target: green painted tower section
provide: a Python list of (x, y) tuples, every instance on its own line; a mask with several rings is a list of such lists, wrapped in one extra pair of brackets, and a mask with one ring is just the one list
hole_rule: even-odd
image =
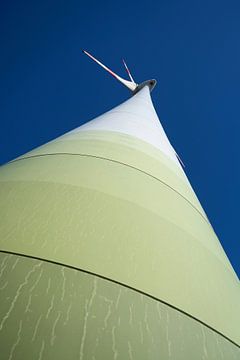
[(0, 336), (1, 360), (149, 360), (169, 360), (240, 359), (240, 290), (239, 281), (178, 161), (177, 157), (162, 128), (151, 101), (149, 90), (146, 86), (129, 100), (99, 117), (51, 142), (32, 151), (1, 167), (0, 172)]

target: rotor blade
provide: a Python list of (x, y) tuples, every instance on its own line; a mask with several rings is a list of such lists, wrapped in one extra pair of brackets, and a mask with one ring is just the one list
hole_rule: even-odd
[(103, 64), (98, 60), (92, 56), (92, 55), (87, 52), (88, 51), (83, 50), (84, 53), (97, 63), (107, 71), (113, 76), (116, 78), (118, 77), (117, 74), (116, 74)]
[(134, 80), (130, 72), (126, 63), (124, 59), (122, 59), (124, 65), (129, 77), (130, 78), (133, 83), (134, 81)]
[(175, 154), (177, 157), (182, 166), (185, 168), (185, 165), (180, 157), (176, 151)]
[(122, 78), (115, 73), (106, 66), (103, 64), (89, 53), (87, 51), (83, 50), (82, 50), (83, 52), (108, 72), (119, 81), (124, 85), (130, 89), (132, 91), (134, 91), (136, 88), (138, 84), (135, 83), (131, 81), (126, 80)]

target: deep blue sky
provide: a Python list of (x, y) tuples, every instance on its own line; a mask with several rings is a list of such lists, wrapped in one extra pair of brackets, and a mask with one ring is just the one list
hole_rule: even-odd
[(1, 45), (0, 68), (0, 164), (4, 163), (74, 128), (125, 100), (129, 95), (127, 90), (81, 53), (80, 49), (87, 49), (118, 73), (124, 75), (121, 58), (125, 57), (135, 79), (140, 82), (154, 76), (159, 82), (153, 94), (154, 104), (171, 141), (186, 165), (186, 172), (236, 272), (240, 275), (239, 197), (240, 171), (239, 161), (240, 101), (240, 1), (205, 0), (105, 1), (18, 0), (6, 1), (2, 0), (0, 6), (0, 29)]

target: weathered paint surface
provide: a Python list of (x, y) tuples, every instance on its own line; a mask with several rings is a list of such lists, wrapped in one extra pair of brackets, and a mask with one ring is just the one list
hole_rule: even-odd
[(100, 360), (105, 359), (129, 360), (136, 359), (140, 360), (175, 359), (183, 360), (190, 359), (198, 360), (211, 359), (221, 360), (232, 359), (239, 360), (240, 350), (221, 336), (201, 324), (179, 312), (159, 302), (130, 289), (82, 272), (59, 265), (13, 255), (0, 254), (0, 331), (1, 359), (17, 360), (42, 359)]
[[(0, 173), (0, 251), (7, 251), (13, 255), (3, 255), (2, 284), (0, 289), (1, 313), (0, 341), (4, 344), (5, 359), (26, 359), (34, 352), (33, 358), (54, 359), (68, 358), (73, 359), (165, 359), (234, 359), (239, 356), (240, 332), (240, 291), (239, 282), (197, 198), (180, 166), (162, 151), (148, 142), (123, 132), (103, 128), (104, 114), (101, 118), (101, 128), (91, 126), (71, 132), (37, 149), (2, 167)], [(142, 102), (141, 111), (147, 110), (139, 124), (152, 112), (148, 110), (150, 95), (144, 90), (140, 98)], [(124, 106), (124, 111), (115, 112), (131, 122), (131, 117), (126, 110), (126, 104), (131, 102), (131, 112), (136, 98), (132, 97)], [(62, 325), (71, 302), (73, 319), (66, 325)], [(29, 332), (34, 332), (36, 325), (41, 329), (33, 343), (29, 339)], [(12, 261), (16, 261), (17, 275), (13, 276), (8, 266)], [(13, 253), (43, 259), (41, 261), (15, 255)], [(129, 325), (129, 311), (134, 317), (133, 326)], [(22, 317), (30, 301), (31, 311)], [(71, 348), (71, 357), (66, 357), (66, 351)], [(62, 299), (63, 286), (66, 301)], [(51, 264), (46, 261), (56, 262), (61, 265)], [(137, 117), (133, 116), (135, 128)], [(159, 321), (159, 310), (163, 320)], [(117, 300), (121, 292), (121, 301)]]

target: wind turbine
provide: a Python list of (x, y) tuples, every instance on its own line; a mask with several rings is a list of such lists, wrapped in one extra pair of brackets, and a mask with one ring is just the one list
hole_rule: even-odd
[(133, 95), (140, 91), (144, 86), (148, 86), (151, 92), (155, 86), (157, 82), (155, 79), (147, 80), (139, 84), (135, 82), (128, 68), (126, 63), (123, 58), (123, 63), (126, 70), (131, 81), (124, 79), (115, 73), (106, 66), (85, 50), (82, 50), (84, 54), (88, 56), (98, 64), (102, 67), (120, 82), (127, 87), (131, 91)]

